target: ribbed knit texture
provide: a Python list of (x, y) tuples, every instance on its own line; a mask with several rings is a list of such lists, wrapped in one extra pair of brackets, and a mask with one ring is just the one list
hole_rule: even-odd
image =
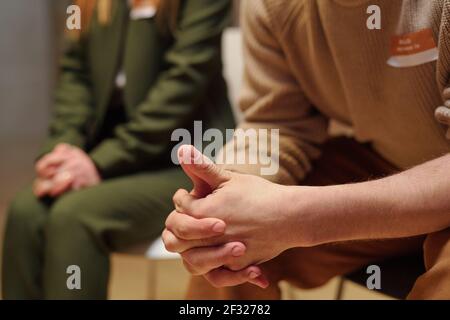
[[(245, 72), (240, 104), (245, 116), (241, 128), (280, 128), (280, 171), (275, 175), (267, 178), (276, 182), (289, 184), (298, 183), (311, 167), (311, 160), (319, 155), (320, 145), (327, 137), (327, 123), (329, 119), (336, 119), (353, 127), (356, 139), (362, 142), (371, 142), (376, 150), (384, 157), (400, 168), (407, 168), (450, 152), (450, 144), (445, 137), (446, 127), (438, 123), (434, 116), (435, 109), (443, 104), (442, 90), (449, 86), (450, 64), (450, 0), (298, 0), (294, 1), (272, 0), (246, 0), (242, 2), (242, 24), (244, 40)], [(397, 68), (388, 65), (392, 35), (418, 31), (431, 27), (439, 50), (439, 60), (413, 67)], [(380, 6), (382, 17), (382, 30), (367, 30), (367, 5), (376, 4)], [(227, 169), (255, 174), (260, 174), (259, 165), (241, 165), (227, 164)], [(236, 145), (236, 141), (231, 141), (225, 148), (237, 148), (238, 152), (247, 152), (248, 145)]]

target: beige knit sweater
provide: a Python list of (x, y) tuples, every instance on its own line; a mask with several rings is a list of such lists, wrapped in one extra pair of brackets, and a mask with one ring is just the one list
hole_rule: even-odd
[[(450, 0), (242, 0), (241, 16), (244, 39), (245, 72), (240, 104), (245, 116), (240, 128), (280, 128), (280, 169), (276, 175), (265, 177), (276, 182), (288, 184), (298, 183), (311, 168), (311, 161), (320, 154), (320, 144), (327, 139), (327, 126), (330, 119), (335, 119), (352, 126), (357, 140), (363, 142), (371, 142), (374, 148), (385, 158), (400, 168), (407, 168), (440, 156), (450, 151), (450, 143), (445, 137), (447, 128), (437, 122), (434, 113), (437, 107), (443, 105), (442, 91), (450, 84)], [(393, 36), (424, 30), (430, 29), (440, 56), (437, 60), (410, 67), (391, 67), (387, 62), (392, 55), (390, 48)], [(381, 30), (369, 30), (365, 24), (369, 16), (366, 11), (368, 6), (374, 4), (381, 8)], [(243, 165), (227, 164), (227, 169), (254, 174), (260, 174), (258, 165)], [(224, 148), (237, 148), (238, 152), (247, 152), (248, 145), (231, 142)]]

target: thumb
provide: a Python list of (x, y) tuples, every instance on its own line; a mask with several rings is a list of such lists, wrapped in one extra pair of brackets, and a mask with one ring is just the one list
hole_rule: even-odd
[(178, 159), (180, 164), (185, 172), (191, 179), (194, 185), (193, 195), (197, 197), (204, 197), (219, 187), (224, 182), (228, 181), (230, 178), (230, 172), (223, 170), (219, 167), (211, 160), (205, 156), (192, 145), (182, 145), (178, 151)]

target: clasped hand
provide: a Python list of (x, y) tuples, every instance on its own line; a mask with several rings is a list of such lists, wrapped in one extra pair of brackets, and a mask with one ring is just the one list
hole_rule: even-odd
[(33, 191), (37, 197), (49, 196), (54, 197), (58, 196), (67, 191), (72, 190), (76, 190), (92, 186), (100, 183), (101, 179), (97, 169), (90, 157), (81, 149), (67, 144), (62, 143), (57, 145), (52, 152), (44, 156), (35, 164), (36, 177), (33, 187)]
[(192, 146), (183, 146), (179, 148), (178, 158), (183, 169), (193, 182), (195, 188), (190, 192), (179, 189), (173, 197), (175, 208), (166, 220), (166, 228), (163, 232), (163, 240), (167, 249), (181, 254), (185, 266), (193, 275), (203, 275), (214, 287), (232, 286), (248, 282), (263, 288), (268, 287), (268, 281), (259, 265), (275, 257), (285, 250), (297, 245), (295, 225), (290, 210), (286, 210), (289, 201), (290, 187), (275, 184), (258, 177), (235, 173), (221, 169)]

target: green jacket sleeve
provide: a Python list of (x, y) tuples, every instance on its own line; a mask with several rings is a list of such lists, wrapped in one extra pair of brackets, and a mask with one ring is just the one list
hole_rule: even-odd
[(41, 155), (51, 151), (56, 144), (63, 142), (84, 148), (86, 137), (86, 131), (88, 127), (90, 117), (93, 115), (93, 99), (86, 60), (83, 56), (83, 40), (78, 40), (66, 37), (66, 49), (60, 63), (60, 72), (54, 100), (55, 105), (49, 127), (49, 136), (40, 153)]
[(178, 27), (173, 36), (175, 40), (164, 56), (164, 61), (168, 68), (161, 72), (155, 84), (150, 90), (146, 99), (138, 107), (133, 119), (126, 123), (117, 127), (114, 138), (105, 140), (89, 154), (104, 177), (109, 177), (121, 175), (149, 168), (156, 159), (169, 151), (171, 134), (174, 129), (185, 126), (193, 117), (196, 110), (205, 94), (213, 75), (221, 72), (220, 53), (220, 44), (222, 31), (228, 25), (230, 10), (230, 0), (186, 0), (183, 5), (180, 14)]

